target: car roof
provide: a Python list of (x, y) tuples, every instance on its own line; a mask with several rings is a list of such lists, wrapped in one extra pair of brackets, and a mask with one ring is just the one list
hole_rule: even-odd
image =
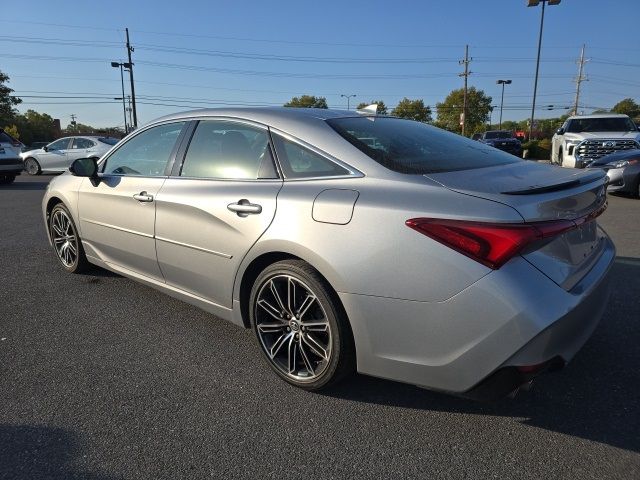
[(610, 113), (607, 113), (603, 114), (581, 115), (575, 116), (571, 116), (567, 119), (569, 120), (578, 119), (586, 119), (609, 118), (629, 118), (628, 115), (622, 114)]

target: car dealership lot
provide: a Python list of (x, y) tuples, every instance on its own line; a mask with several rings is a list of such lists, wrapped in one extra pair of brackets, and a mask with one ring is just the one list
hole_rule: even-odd
[(565, 371), (539, 379), (532, 390), (513, 399), (487, 404), (459, 399), (392, 382), (357, 376), (322, 394), (307, 393), (278, 381), (260, 356), (253, 334), (128, 279), (97, 269), (89, 275), (70, 276), (59, 267), (46, 239), (39, 206), (49, 177), (21, 177), (11, 186), (0, 187), (0, 281), (4, 292), (0, 306), (0, 478), (234, 478), (424, 478), (428, 476), (520, 478), (637, 478), (640, 474), (640, 396), (637, 389), (640, 384), (640, 200), (610, 196), (610, 207), (600, 220), (617, 244), (619, 258), (614, 267), (612, 299), (598, 330)]

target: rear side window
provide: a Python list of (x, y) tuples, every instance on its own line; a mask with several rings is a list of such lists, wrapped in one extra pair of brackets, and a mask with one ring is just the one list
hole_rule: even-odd
[(107, 137), (101, 137), (103, 138), (98, 138), (98, 141), (105, 144), (112, 146), (116, 144), (119, 140), (115, 138)]
[(12, 143), (13, 141), (13, 139), (7, 134), (3, 131), (0, 131), (0, 143)]
[(266, 130), (239, 123), (211, 120), (213, 121), (200, 121), (189, 144), (180, 175), (186, 177), (221, 179), (243, 179), (250, 180), (274, 178), (278, 177), (271, 153), (268, 134)]
[(178, 138), (186, 122), (177, 122), (153, 127), (131, 138), (106, 159), (103, 171), (106, 174), (152, 176), (164, 176), (166, 167)]
[(272, 134), (278, 158), (284, 174), (285, 178), (308, 178), (332, 176), (339, 176), (350, 175), (349, 171), (332, 161), (308, 149), (277, 134)]
[(376, 162), (393, 171), (408, 174), (425, 174), (478, 168), (515, 163), (521, 161), (512, 155), (500, 151), (479, 142), (415, 121), (394, 118), (368, 117), (351, 117), (326, 120), (328, 124), (341, 136)]
[(74, 149), (88, 149), (96, 145), (94, 142), (88, 139), (82, 138), (75, 138), (73, 141), (71, 148)]

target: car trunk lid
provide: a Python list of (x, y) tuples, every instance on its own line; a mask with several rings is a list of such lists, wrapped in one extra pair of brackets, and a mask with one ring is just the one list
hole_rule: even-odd
[(484, 168), (429, 174), (424, 176), (453, 191), (498, 202), (514, 208), (522, 217), (524, 223), (531, 223), (558, 220), (576, 220), (576, 228), (540, 243), (521, 254), (524, 258), (563, 288), (570, 290), (589, 270), (604, 250), (607, 236), (591, 219), (601, 212), (606, 203), (605, 176), (602, 171), (579, 171), (524, 161), (511, 164)]

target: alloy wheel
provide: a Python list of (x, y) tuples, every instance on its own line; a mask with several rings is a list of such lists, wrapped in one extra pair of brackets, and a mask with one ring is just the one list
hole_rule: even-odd
[(332, 354), (332, 335), (331, 326), (325, 310), (317, 296), (308, 285), (298, 278), (290, 275), (279, 274), (267, 278), (260, 287), (254, 306), (254, 315), (257, 334), (267, 357), (278, 371), (297, 382), (312, 382), (323, 374), (330, 362)]
[(51, 228), (51, 235), (53, 244), (58, 257), (65, 267), (72, 268), (76, 262), (78, 255), (78, 240), (70, 218), (64, 210), (59, 209), (54, 211), (50, 222)]

